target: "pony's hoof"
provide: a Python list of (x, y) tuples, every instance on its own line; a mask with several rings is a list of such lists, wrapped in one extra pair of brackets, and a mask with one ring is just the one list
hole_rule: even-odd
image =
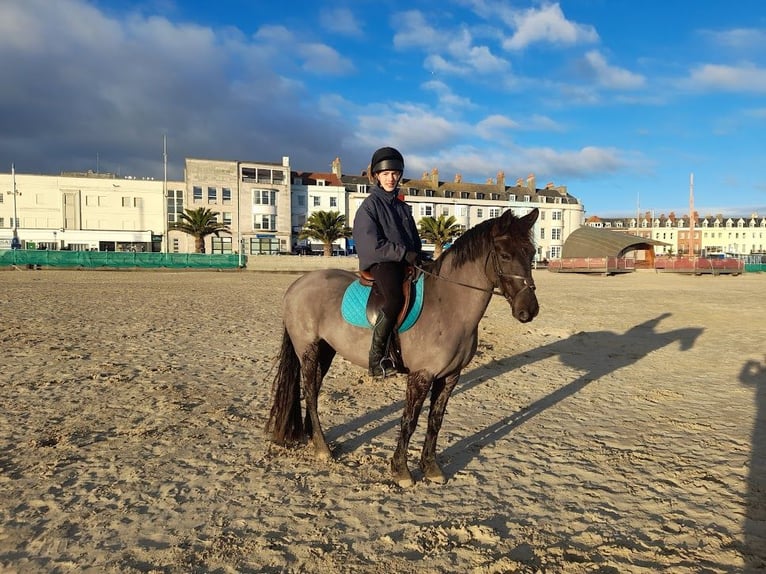
[(315, 451), (315, 455), (319, 460), (326, 461), (332, 459), (332, 452), (326, 444), (320, 445), (314, 445)]
[(439, 472), (437, 473), (433, 473), (425, 475), (425, 479), (436, 484), (446, 484), (447, 480), (443, 473)]
[(411, 488), (414, 484), (414, 479), (410, 476), (405, 476), (403, 477), (399, 477), (395, 478), (396, 485), (402, 488)]

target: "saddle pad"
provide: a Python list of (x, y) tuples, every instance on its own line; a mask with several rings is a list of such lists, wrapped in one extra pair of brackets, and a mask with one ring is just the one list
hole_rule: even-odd
[[(363, 285), (357, 280), (349, 285), (344, 294), (341, 306), (342, 316), (347, 322), (355, 326), (367, 328), (373, 327), (366, 318), (366, 306), (372, 287)], [(404, 332), (413, 326), (421, 313), (423, 301), (424, 281), (425, 276), (421, 274), (412, 286), (414, 293), (411, 299), (410, 309), (397, 331)]]

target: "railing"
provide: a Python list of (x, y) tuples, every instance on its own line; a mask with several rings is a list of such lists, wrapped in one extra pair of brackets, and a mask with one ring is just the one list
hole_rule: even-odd
[(548, 270), (556, 272), (581, 272), (616, 273), (630, 272), (635, 270), (635, 259), (612, 256), (608, 257), (578, 258), (567, 258), (551, 260), (548, 264)]
[(659, 257), (655, 259), (654, 268), (661, 271), (668, 271), (685, 273), (708, 274), (738, 274), (745, 271), (745, 264), (741, 259), (735, 258), (716, 258), (694, 257)]
[[(120, 252), (37, 250), (1, 250), (0, 255), (0, 266), (23, 266), (73, 268), (186, 268), (231, 269), (240, 267), (240, 256), (236, 254), (199, 254)], [(242, 265), (244, 266), (247, 258), (242, 255)]]

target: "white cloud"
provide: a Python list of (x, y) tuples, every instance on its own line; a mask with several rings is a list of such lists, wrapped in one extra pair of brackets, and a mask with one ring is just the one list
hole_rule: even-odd
[(356, 18), (351, 10), (344, 8), (332, 8), (334, 9), (322, 10), (320, 14), (320, 22), (323, 27), (331, 32), (353, 37), (360, 37), (363, 31), (362, 26)]
[(345, 75), (353, 71), (354, 67), (353, 63), (347, 58), (343, 57), (334, 49), (324, 44), (314, 43), (301, 43), (296, 48), (296, 52), (300, 55), (303, 60), (302, 67), (305, 71), (317, 74)]
[(598, 50), (592, 50), (587, 53), (584, 58), (586, 65), (595, 77), (599, 85), (605, 88), (618, 90), (642, 88), (646, 82), (644, 76), (608, 64), (604, 56)]
[(766, 93), (766, 69), (750, 64), (742, 64), (737, 66), (714, 64), (702, 64), (691, 70), (689, 77), (681, 81), (682, 87), (698, 90), (719, 91), (745, 93)]
[(597, 42), (599, 38), (595, 28), (589, 25), (578, 24), (567, 19), (558, 3), (543, 5), (540, 9), (534, 8), (509, 13), (506, 19), (508, 24), (516, 29), (511, 37), (503, 41), (503, 48), (510, 50), (521, 50), (532, 44), (542, 42), (563, 45), (573, 45)]
[(412, 10), (395, 14), (391, 19), (393, 27), (397, 30), (394, 36), (393, 41), (394, 46), (399, 49), (415, 47), (435, 49), (442, 45), (444, 41), (444, 35), (428, 24), (426, 19), (420, 11)]
[(706, 38), (709, 41), (723, 47), (741, 50), (746, 50), (751, 52), (766, 47), (766, 30), (754, 28), (736, 28), (732, 29), (718, 31), (710, 30), (705, 30), (701, 32)]

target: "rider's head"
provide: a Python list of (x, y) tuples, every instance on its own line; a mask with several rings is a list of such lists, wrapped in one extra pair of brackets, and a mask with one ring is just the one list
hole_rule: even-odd
[(370, 162), (369, 177), (371, 183), (377, 183), (381, 187), (387, 191), (393, 191), (398, 185), (404, 170), (404, 160), (402, 154), (394, 148), (390, 147), (384, 147), (375, 151)]

